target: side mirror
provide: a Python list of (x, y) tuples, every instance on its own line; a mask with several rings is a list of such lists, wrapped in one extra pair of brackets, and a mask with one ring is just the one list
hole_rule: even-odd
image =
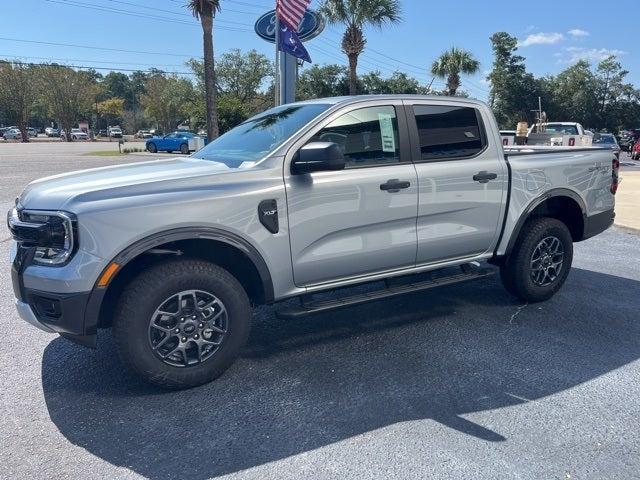
[(320, 171), (335, 171), (345, 169), (345, 163), (344, 156), (340, 148), (337, 144), (330, 142), (312, 142), (304, 146), (298, 151), (293, 160), (291, 167), (292, 174), (302, 174)]

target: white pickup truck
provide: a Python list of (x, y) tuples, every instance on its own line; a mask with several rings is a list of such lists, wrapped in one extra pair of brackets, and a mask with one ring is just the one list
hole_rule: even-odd
[[(479, 262), (498, 264), (505, 289), (527, 302), (542, 301), (555, 294), (570, 274), (574, 243), (600, 233), (612, 224), (619, 163), (611, 150), (592, 148), (504, 149), (492, 111), (483, 103), (461, 98), (393, 95), (326, 98), (280, 106), (249, 119), (189, 157), (180, 157), (76, 172), (34, 181), (22, 192), (7, 220), (14, 239), (12, 274), (17, 309), (22, 317), (39, 328), (94, 347), (97, 328), (111, 328), (122, 359), (134, 371), (151, 382), (174, 388), (197, 385), (214, 379), (230, 365), (250, 333), (252, 304), (271, 304), (296, 297), (301, 304), (280, 304), (277, 315), (294, 318), (484, 277), (495, 270), (481, 267)], [(370, 282), (370, 290), (344, 295), (343, 287)], [(314, 294), (335, 292), (319, 300)]]
[(534, 124), (528, 129), (527, 143), (529, 145), (560, 146), (575, 147), (587, 147), (592, 145), (593, 135), (594, 134), (584, 129), (580, 123), (572, 122), (551, 122), (550, 123)]

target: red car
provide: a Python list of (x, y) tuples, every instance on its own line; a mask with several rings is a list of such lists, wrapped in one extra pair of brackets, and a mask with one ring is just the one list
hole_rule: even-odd
[(640, 160), (640, 140), (638, 140), (634, 145), (631, 151), (631, 158), (634, 160)]

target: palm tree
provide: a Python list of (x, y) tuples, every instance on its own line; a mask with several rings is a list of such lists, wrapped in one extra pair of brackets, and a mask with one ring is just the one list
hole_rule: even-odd
[(453, 47), (451, 49), (441, 54), (439, 58), (432, 63), (431, 73), (436, 76), (447, 80), (448, 95), (455, 96), (457, 91), (461, 84), (460, 73), (471, 75), (479, 71), (480, 64), (471, 53), (459, 48)]
[(380, 28), (387, 23), (396, 23), (400, 21), (401, 8), (398, 0), (326, 0), (320, 10), (330, 24), (342, 24), (346, 26), (341, 45), (343, 52), (347, 55), (349, 63), (349, 93), (354, 96), (357, 92), (357, 73), (356, 73), (358, 58), (365, 48), (366, 40), (363, 33), (364, 25), (370, 25)]
[(219, 133), (216, 98), (213, 38), (213, 19), (215, 15), (220, 9), (220, 0), (190, 0), (187, 6), (196, 18), (200, 20), (203, 32), (204, 68), (204, 80), (206, 103), (207, 135), (209, 140), (216, 138)]

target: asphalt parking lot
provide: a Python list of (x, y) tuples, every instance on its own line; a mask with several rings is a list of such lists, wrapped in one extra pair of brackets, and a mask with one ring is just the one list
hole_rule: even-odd
[[(503, 291), (497, 276), (481, 282), (458, 285), (296, 321), (276, 320), (272, 306), (256, 309), (251, 337), (240, 359), (217, 382), (188, 391), (165, 392), (142, 384), (119, 364), (108, 330), (99, 336), (99, 349), (93, 352), (38, 330), (20, 320), (14, 310), (8, 261), (0, 270), (0, 326), (4, 343), (0, 351), (0, 478), (209, 478), (219, 476), (262, 479), (337, 478), (454, 478), (585, 479), (640, 478), (640, 237), (615, 228), (575, 247), (574, 267), (565, 286), (550, 302), (522, 305)], [(95, 144), (25, 145), (0, 145), (0, 210), (6, 211), (28, 181), (44, 176), (76, 169), (150, 159), (146, 156), (96, 157), (78, 154), (97, 150)], [(0, 257), (8, 259), (10, 243), (5, 223), (0, 227)]]

